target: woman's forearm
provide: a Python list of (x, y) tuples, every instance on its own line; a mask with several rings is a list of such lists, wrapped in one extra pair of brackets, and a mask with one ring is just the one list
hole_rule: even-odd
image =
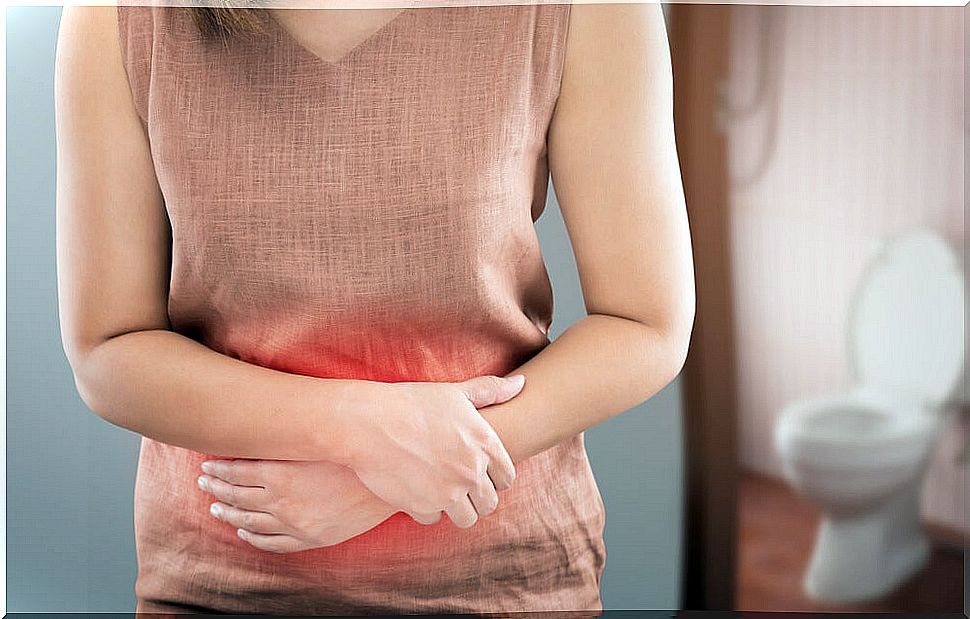
[(689, 334), (665, 334), (633, 320), (594, 313), (576, 322), (538, 354), (513, 372), (527, 375), (526, 386), (517, 397), (504, 403), (485, 408), (480, 411), (495, 429), (516, 464), (649, 399), (677, 376), (684, 362)]
[[(242, 458), (347, 461), (346, 438), (339, 422), (342, 410), (378, 403), (381, 382), (317, 378), (275, 371), (222, 355), (180, 334), (163, 330), (146, 330), (114, 337), (91, 349), (74, 370), (78, 388), (84, 402), (103, 419), (152, 439), (201, 452)], [(575, 323), (541, 352), (513, 372), (527, 375), (526, 387), (512, 400), (484, 408), (480, 411), (493, 427), (517, 463), (644, 401), (668, 384), (681, 369), (687, 345), (630, 319), (593, 314)]]
[(116, 336), (94, 346), (73, 363), (76, 382), (83, 401), (96, 413), (107, 421), (152, 439), (204, 453), (245, 458), (344, 461), (346, 441), (339, 423), (341, 411), (379, 401), (377, 393), (382, 383), (366, 381), (315, 378), (275, 371), (223, 355), (189, 338), (168, 330), (143, 330)]

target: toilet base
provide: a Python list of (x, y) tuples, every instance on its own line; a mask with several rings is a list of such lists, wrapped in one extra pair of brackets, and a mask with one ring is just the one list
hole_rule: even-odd
[(918, 487), (914, 482), (911, 487), (901, 491), (881, 505), (866, 513), (846, 515), (826, 514), (820, 524), (812, 557), (804, 582), (805, 591), (810, 597), (823, 602), (841, 603), (870, 601), (883, 597), (925, 565), (930, 555), (930, 545), (922, 529), (919, 516)]

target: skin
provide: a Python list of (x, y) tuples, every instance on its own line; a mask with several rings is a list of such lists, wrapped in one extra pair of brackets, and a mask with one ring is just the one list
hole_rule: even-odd
[[(643, 402), (668, 384), (683, 367), (694, 317), (693, 271), (688, 224), (673, 129), (671, 65), (661, 9), (657, 4), (575, 4), (572, 8), (561, 92), (547, 138), (550, 170), (577, 263), (587, 314), (513, 373), (526, 376), (523, 389), (493, 376), (475, 378), (483, 383), (381, 383), (293, 376), (230, 359), (169, 330), (165, 311), (170, 237), (144, 134), (133, 108), (118, 49), (114, 7), (64, 7), (58, 53), (56, 88), (58, 123), (58, 272), (64, 345), (84, 401), (104, 419), (157, 440), (203, 452), (244, 459), (219, 461), (201, 477), (226, 523), (241, 530), (243, 539), (267, 551), (287, 552), (339, 543), (403, 510), (424, 523), (436, 522), (443, 510), (459, 526), (471, 526), (489, 507), (490, 494), (481, 490), (486, 476), (496, 486), (502, 486), (502, 448), (516, 464)], [(280, 21), (311, 49), (326, 50), (322, 21)], [(400, 418), (419, 414), (436, 426), (424, 433), (406, 432)]]
[(224, 478), (206, 476), (207, 490), (223, 500), (213, 503), (212, 515), (244, 532), (239, 537), (262, 549), (281, 553), (334, 545), (367, 531), (385, 520), (398, 510), (369, 491), (349, 468), (326, 461), (239, 461)]
[(362, 11), (348, 10), (324, 11), (281, 9), (269, 9), (272, 16), (290, 32), (299, 43), (316, 55), (326, 60), (338, 59), (403, 11), (397, 8), (387, 9), (370, 8)]

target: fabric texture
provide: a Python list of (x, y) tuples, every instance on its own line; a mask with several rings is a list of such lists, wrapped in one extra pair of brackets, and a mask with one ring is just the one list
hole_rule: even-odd
[[(122, 5), (118, 7), (119, 35), (134, 103), (146, 131), (172, 230), (172, 266), (168, 312), (173, 329), (225, 355), (270, 368), (309, 376), (384, 381), (461, 381), (481, 374), (507, 374), (546, 347), (552, 317), (552, 291), (533, 225), (544, 209), (548, 182), (545, 140), (559, 92), (570, 5), (564, 4), (408, 8), (336, 62), (315, 56), (266, 12), (265, 30), (223, 41), (204, 39), (183, 8)], [(138, 575), (135, 587), (139, 611), (332, 615), (428, 613), (497, 613), (602, 610), (599, 587), (605, 559), (603, 506), (580, 434), (518, 465), (516, 481), (495, 512), (464, 531), (445, 518), (427, 527), (400, 513), (370, 531), (337, 546), (281, 555), (246, 544), (207, 511), (212, 498), (198, 490), (195, 480), (207, 455), (143, 438), (134, 493)]]

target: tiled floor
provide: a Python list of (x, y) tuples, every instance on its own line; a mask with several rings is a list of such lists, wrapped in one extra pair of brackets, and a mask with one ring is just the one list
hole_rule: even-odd
[(815, 602), (802, 593), (802, 577), (812, 549), (819, 516), (816, 509), (789, 490), (784, 483), (752, 475), (744, 475), (739, 490), (739, 560), (737, 580), (736, 609), (749, 611), (848, 612), (963, 612), (963, 560), (961, 551), (948, 548), (936, 548), (927, 568), (884, 600), (873, 603), (833, 606)]

